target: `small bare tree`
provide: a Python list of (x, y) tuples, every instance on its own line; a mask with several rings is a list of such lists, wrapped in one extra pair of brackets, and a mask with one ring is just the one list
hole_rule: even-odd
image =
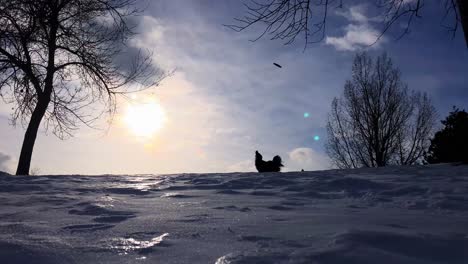
[(430, 138), (436, 115), (435, 110), (427, 95), (410, 91), (400, 78), (400, 71), (394, 67), (390, 58), (385, 54), (381, 55), (374, 61), (365, 53), (359, 53), (355, 57), (352, 69), (352, 78), (345, 83), (343, 98), (334, 98), (327, 125), (328, 139), (326, 146), (328, 154), (337, 167), (342, 168), (377, 167), (393, 164), (408, 165), (421, 162), (430, 142)]
[(132, 90), (147, 88), (164, 76), (150, 67), (150, 55), (138, 55), (126, 65), (121, 68), (116, 61), (117, 56), (124, 52), (126, 42), (134, 33), (128, 21), (138, 12), (134, 0), (3, 0), (0, 3), (0, 96), (8, 103), (14, 103), (13, 124), (19, 122), (27, 127), (24, 138), (16, 174), (27, 175), (29, 171), (33, 149), (39, 127), (43, 118), (47, 127), (60, 138), (70, 136), (80, 123), (89, 125), (103, 113), (114, 114), (116, 96), (130, 91), (127, 85), (138, 83), (138, 87)]
[[(305, 40), (305, 45), (322, 41), (326, 34), (327, 22), (334, 9), (341, 8), (351, 1), (337, 0), (251, 0), (245, 5), (246, 13), (242, 18), (236, 18), (236, 23), (227, 26), (232, 29), (239, 32), (258, 24), (264, 26), (264, 30), (259, 35), (258, 39), (268, 34), (271, 39), (279, 39), (284, 40), (286, 45), (294, 42), (297, 37), (302, 35)], [(438, 4), (441, 9), (441, 24), (455, 35), (461, 23), (465, 36), (466, 43), (468, 47), (468, 1), (464, 0), (442, 0), (438, 1), (432, 0), (374, 0), (361, 2), (373, 2), (380, 11), (379, 17), (381, 18), (381, 35), (377, 37), (379, 38), (389, 30), (394, 24), (405, 25), (399, 38), (409, 32), (413, 19), (422, 17), (422, 11), (427, 4)]]

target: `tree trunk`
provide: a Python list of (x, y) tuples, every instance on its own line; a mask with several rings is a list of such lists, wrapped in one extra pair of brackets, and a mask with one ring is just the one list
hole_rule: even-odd
[(465, 40), (467, 46), (468, 48), (468, 1), (466, 0), (457, 0), (458, 9), (462, 26), (464, 32)]
[(32, 154), (39, 127), (42, 119), (47, 109), (50, 99), (48, 98), (39, 98), (38, 104), (36, 106), (33, 112), (25, 134), (23, 142), (20, 156), (16, 173), (16, 175), (29, 175), (29, 171), (30, 167)]

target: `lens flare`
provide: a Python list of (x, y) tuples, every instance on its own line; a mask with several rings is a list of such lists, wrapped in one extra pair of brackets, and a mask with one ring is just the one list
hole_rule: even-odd
[(313, 139), (315, 140), (313, 141), (319, 141), (320, 139), (321, 138), (317, 135), (316, 136), (315, 135)]
[(307, 118), (311, 115), (307, 112), (306, 112), (303, 114), (304, 118)]

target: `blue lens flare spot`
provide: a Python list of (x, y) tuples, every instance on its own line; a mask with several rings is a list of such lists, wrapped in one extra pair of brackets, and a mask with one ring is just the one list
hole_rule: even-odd
[(320, 139), (321, 138), (317, 135), (312, 138), (316, 141), (319, 141)]
[(311, 115), (307, 112), (306, 112), (303, 114), (304, 118), (307, 118)]

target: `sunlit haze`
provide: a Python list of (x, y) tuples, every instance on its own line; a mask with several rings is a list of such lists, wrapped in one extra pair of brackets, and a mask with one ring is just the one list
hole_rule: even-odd
[[(427, 93), (431, 97), (439, 115), (438, 119), (444, 118), (454, 105), (468, 110), (468, 73), (468, 54), (461, 28), (453, 38), (437, 19), (430, 19), (436, 12), (431, 5), (424, 10), (424, 19), (415, 20), (410, 33), (399, 40), (394, 39), (400, 35), (389, 31), (376, 45), (369, 46), (361, 40), (373, 40), (373, 33), (379, 32), (378, 23), (369, 15), (372, 5), (350, 5), (336, 11), (328, 24), (324, 41), (309, 45), (305, 51), (303, 39), (298, 37), (292, 45), (286, 45), (280, 40), (272, 40), (267, 36), (255, 42), (249, 41), (258, 38), (260, 26), (238, 33), (222, 25), (234, 22), (234, 18), (245, 16), (245, 8), (237, 1), (204, 0), (200, 1), (171, 0), (167, 1), (141, 1), (144, 12), (136, 18), (135, 35), (129, 42), (122, 60), (125, 64), (139, 50), (151, 52), (153, 66), (168, 73), (174, 72), (158, 85), (125, 98), (119, 96), (116, 114), (111, 118), (104, 116), (93, 124), (97, 129), (82, 126), (68, 139), (60, 140), (42, 126), (37, 138), (30, 167), (42, 174), (115, 174), (255, 171), (254, 160), (257, 149), (267, 161), (280, 154), (285, 166), (282, 171), (318, 170), (331, 168), (324, 145), (327, 141), (326, 123), (333, 98), (342, 95), (345, 82), (350, 79), (353, 58), (357, 51), (366, 50), (372, 57), (386, 51), (401, 72), (403, 81), (413, 90)], [(10, 123), (12, 105), (0, 101), (0, 170), (15, 173), (25, 129), (19, 125), (12, 127)]]
[(130, 103), (127, 107), (124, 118), (125, 123), (133, 134), (138, 137), (148, 138), (154, 136), (163, 126), (166, 117), (162, 108), (157, 102), (153, 101), (146, 102), (133, 104)]

